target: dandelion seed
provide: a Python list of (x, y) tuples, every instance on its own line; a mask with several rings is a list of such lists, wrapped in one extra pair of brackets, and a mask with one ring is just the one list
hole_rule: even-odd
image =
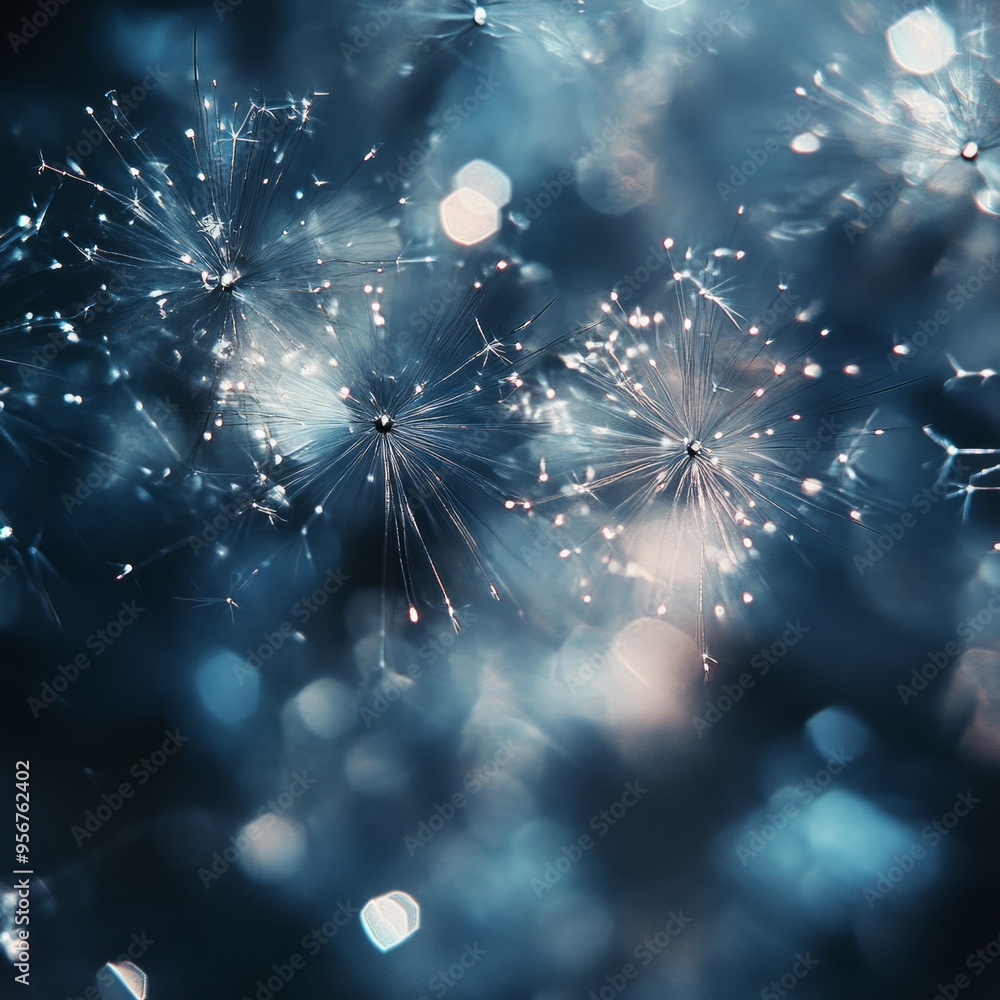
[[(586, 0), (568, 0), (555, 4), (547, 0), (423, 0), (412, 0), (400, 13), (405, 19), (409, 37), (418, 40), (418, 45), (425, 49), (472, 46), (484, 38), (499, 42), (514, 39), (539, 47), (547, 54), (571, 61), (582, 61), (590, 57), (589, 35), (582, 29), (582, 22), (586, 21)], [(366, 11), (372, 7), (371, 0), (362, 0), (361, 7)]]
[(246, 107), (221, 108), (214, 80), (211, 96), (199, 97), (197, 125), (186, 129), (180, 153), (167, 135), (159, 140), (169, 157), (153, 151), (142, 134), (113, 103), (113, 127), (90, 115), (106, 137), (127, 183), (122, 186), (97, 180), (79, 165), (68, 169), (44, 160), (40, 168), (92, 189), (104, 206), (92, 224), (75, 228), (65, 236), (85, 260), (106, 273), (115, 295), (102, 318), (113, 353), (158, 363), (160, 371), (177, 370), (186, 411), (210, 422), (220, 384), (252, 386), (255, 371), (298, 345), (293, 331), (317, 312), (317, 294), (333, 293), (362, 272), (373, 272), (398, 258), (398, 237), (377, 213), (366, 209), (357, 198), (314, 181), (305, 196), (296, 190), (298, 153), (310, 125), (314, 97), (278, 105), (252, 101)]
[[(802, 94), (827, 106), (828, 118), (818, 130), (823, 136), (847, 138), (865, 157), (909, 185), (945, 196), (971, 195), (982, 212), (1000, 216), (1000, 89), (996, 29), (986, 25), (987, 13), (970, 6), (960, 19), (970, 27), (957, 38), (953, 28), (934, 7), (926, 7), (906, 15), (889, 27), (885, 37), (886, 55), (881, 76), (858, 85), (849, 81), (844, 67), (838, 63), (814, 75), (815, 95)], [(887, 206), (872, 203), (865, 209), (880, 217)], [(798, 145), (798, 152), (813, 152), (821, 146), (818, 140), (811, 149)]]
[[(337, 364), (314, 349), (288, 356), (261, 399), (284, 471), (283, 482), (290, 496), (318, 497), (317, 511), (335, 510), (341, 522), (352, 516), (371, 523), (372, 514), (380, 518), (382, 576), (387, 581), (393, 563), (398, 567), (411, 622), (419, 621), (422, 589), (416, 582), (421, 569), (427, 571), (456, 631), (461, 627), (444, 567), (448, 550), (457, 544), (494, 599), (500, 600), (499, 575), (484, 551), (480, 536), (489, 529), (490, 511), (508, 507), (510, 494), (534, 478), (529, 468), (520, 469), (514, 451), (537, 426), (521, 400), (517, 374), (534, 356), (514, 340), (535, 318), (504, 335), (490, 334), (484, 314), (492, 293), (492, 281), (470, 292), (456, 308), (438, 317), (419, 338), (387, 317), (383, 323), (371, 322), (367, 331), (332, 323), (325, 334)], [(379, 287), (369, 287), (370, 315), (383, 316)], [(318, 521), (318, 513), (309, 519), (307, 529)]]
[[(580, 483), (583, 493), (606, 503), (604, 538), (618, 538), (622, 521), (625, 541), (639, 539), (661, 514), (660, 556), (669, 535), (667, 584), (674, 588), (686, 572), (698, 592), (697, 638), (706, 680), (714, 660), (708, 652), (704, 616), (710, 574), (717, 581), (747, 568), (757, 557), (755, 539), (781, 533), (791, 540), (799, 523), (825, 535), (837, 521), (857, 522), (852, 506), (853, 462), (837, 463), (836, 441), (851, 432), (837, 417), (870, 404), (866, 398), (853, 403), (847, 368), (826, 374), (813, 356), (828, 335), (806, 319), (810, 310), (795, 310), (783, 286), (756, 323), (748, 323), (724, 292), (725, 275), (739, 255), (711, 254), (699, 265), (689, 249), (681, 266), (672, 262), (674, 307), (653, 313), (627, 312), (618, 304), (604, 311), (606, 319), (591, 330), (581, 349), (564, 355), (565, 364), (579, 377), (581, 387), (568, 406), (573, 454), (586, 454), (592, 466)], [(648, 541), (635, 543), (648, 574), (661, 575), (655, 563), (650, 569)], [(721, 619), (727, 605), (713, 604), (715, 617)], [(749, 605), (752, 592), (744, 587), (740, 600)]]
[[(946, 499), (962, 499), (962, 521), (968, 522), (974, 496), (978, 493), (999, 491), (1000, 487), (996, 482), (1000, 477), (1000, 464), (988, 460), (1000, 458), (1000, 447), (958, 447), (947, 437), (935, 431), (931, 424), (923, 427), (924, 433), (945, 452), (946, 457), (940, 469), (936, 484), (939, 489), (943, 489)], [(964, 463), (965, 458), (983, 462), (986, 467), (970, 472)], [(956, 478), (956, 472), (961, 472), (965, 478)]]
[(260, 571), (259, 567), (252, 570), (244, 579), (241, 573), (231, 573), (228, 591), (222, 596), (210, 596), (204, 595), (196, 581), (192, 580), (192, 584), (198, 592), (198, 597), (180, 597), (174, 598), (191, 604), (196, 608), (219, 607), (228, 612), (232, 622), (235, 626), (235, 612), (240, 609), (236, 599), (243, 590), (257, 575)]

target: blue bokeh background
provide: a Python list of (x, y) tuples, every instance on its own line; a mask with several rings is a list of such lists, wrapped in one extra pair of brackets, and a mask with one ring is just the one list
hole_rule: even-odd
[[(895, 354), (1000, 249), (1000, 224), (966, 200), (940, 201), (915, 187), (857, 240), (845, 237), (845, 222), (891, 181), (883, 166), (834, 141), (810, 158), (793, 154), (780, 127), (816, 68), (843, 57), (860, 83), (887, 72), (882, 30), (902, 13), (883, 3), (691, 0), (667, 11), (632, 2), (593, 4), (572, 28), (568, 50), (544, 46), (529, 27), (559, 4), (509, 3), (525, 34), (444, 40), (432, 2), (410, 3), (360, 48), (356, 37), (384, 8), (372, 3), (69, 3), (24, 46), (4, 45), (0, 209), (5, 224), (53, 195), (36, 258), (4, 275), (3, 310), (12, 352), (22, 348), (24, 312), (47, 314), (94, 295), (95, 276), (58, 236), (97, 201), (35, 168), (79, 141), (109, 87), (126, 93), (155, 68), (164, 81), (129, 115), (151, 148), (179, 154), (192, 103), (193, 38), (200, 72), (232, 100), (323, 92), (301, 165), (339, 184), (375, 144), (379, 153), (350, 183), (371, 205), (392, 207), (409, 263), (382, 276), (388, 312), (407, 317), (451, 281), (503, 256), (519, 265), (491, 321), (506, 329), (555, 299), (535, 328), (541, 343), (580, 327), (662, 241), (746, 249), (743, 293), (755, 309), (784, 280), (835, 334), (839, 363), (862, 365), (889, 433), (861, 461), (872, 532), (811, 537), (758, 554), (755, 604), (710, 630), (718, 669), (706, 688), (691, 647), (691, 615), (648, 616), (638, 581), (605, 570), (598, 553), (563, 561), (548, 518), (490, 513), (483, 541), (508, 585), (499, 605), (448, 550), (442, 560), (463, 582), (461, 636), (438, 611), (388, 631), (389, 675), (377, 673), (381, 534), (334, 511), (311, 541), (311, 563), (264, 519), (203, 557), (184, 544), (213, 509), (200, 490), (163, 479), (164, 456), (107, 374), (106, 358), (86, 344), (60, 355), (57, 384), (42, 383), (3, 445), (0, 508), (16, 530), (14, 568), (0, 585), (4, 761), (32, 760), (32, 994), (79, 998), (138, 935), (151, 997), (254, 997), (296, 952), (305, 959), (280, 996), (405, 997), (646, 998), (927, 997), (967, 974), (961, 996), (993, 997), (1000, 974), (966, 959), (999, 938), (997, 836), (1000, 817), (1000, 627), (989, 604), (1000, 581), (992, 494), (978, 493), (963, 520), (961, 498), (932, 493), (946, 455), (920, 429), (928, 424), (961, 447), (1000, 448), (996, 378), (952, 376), (995, 366), (999, 286), (988, 282), (901, 366)], [(443, 235), (437, 209), (459, 167), (480, 158), (507, 174), (513, 191), (498, 233), (470, 249)], [(394, 888), (419, 900), (421, 930), (385, 955), (366, 939), (356, 915), (315, 950), (303, 942), (312, 930)], [(105, 475), (78, 508), (63, 499), (111, 448), (135, 471)], [(719, 183), (776, 133), (781, 146), (733, 196), (720, 197)], [(53, 704), (30, 705), (63, 664), (107, 646)], [(558, 181), (611, 122), (616, 157)], [(72, 832), (126, 780), (135, 793), (92, 835)], [(188, 738), (156, 773), (135, 766), (178, 731)], [(908, 511), (914, 523), (876, 560), (865, 554)], [(95, 637), (125, 606), (135, 619), (112, 644)], [(465, 118), (457, 111), (484, 76), (498, 82)], [(944, 657), (923, 690), (906, 695), (914, 669)], [(636, 299), (658, 309), (667, 274), (646, 283)], [(152, 368), (130, 383), (138, 399), (161, 392)], [(261, 837), (248, 839), (247, 825), (265, 809), (279, 814)], [(40, 7), (5, 8), (5, 33)], [(348, 580), (303, 609), (332, 573)], [(239, 842), (238, 858), (212, 871), (213, 858)], [(0, 995), (19, 995), (5, 966)], [(532, 211), (559, 184), (550, 209)]]

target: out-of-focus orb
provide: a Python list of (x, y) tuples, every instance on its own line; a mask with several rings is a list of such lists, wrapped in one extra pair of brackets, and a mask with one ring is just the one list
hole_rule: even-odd
[(485, 240), (500, 230), (501, 218), (499, 208), (486, 197), (472, 188), (460, 188), (444, 198), (439, 207), (439, 215), (442, 228), (449, 239), (461, 246), (472, 246)]
[(957, 54), (956, 38), (953, 28), (930, 6), (910, 12), (890, 26), (886, 34), (889, 51), (895, 63), (906, 72), (921, 76), (934, 73), (941, 69)]
[(870, 732), (864, 722), (848, 709), (837, 707), (828, 707), (814, 714), (806, 723), (806, 732), (817, 752), (825, 759), (829, 759), (841, 753), (851, 760), (858, 758), (866, 752), (870, 744)]
[(821, 142), (818, 136), (811, 132), (805, 132), (793, 138), (790, 147), (795, 153), (806, 155), (811, 154), (819, 150), (821, 146)]
[(644, 0), (645, 5), (655, 10), (660, 11), (672, 9), (682, 5), (687, 0)]
[(126, 961), (108, 963), (98, 972), (96, 980), (101, 1000), (145, 1000), (148, 996), (148, 977), (139, 967), (132, 963)]
[(688, 694), (690, 672), (697, 659), (697, 654), (689, 638), (677, 628), (660, 619), (644, 617), (628, 624), (616, 634), (613, 648), (623, 667), (639, 682), (633, 687), (620, 680), (614, 685), (614, 707), (620, 711), (627, 694), (632, 702), (633, 723), (639, 719), (659, 725), (679, 726), (687, 723), (690, 715)]
[(363, 907), (360, 917), (363, 929), (370, 940), (378, 949), (384, 952), (396, 947), (416, 932), (420, 925), (419, 903), (407, 893), (396, 890), (370, 900)]
[(244, 659), (234, 652), (228, 650), (219, 653), (206, 660), (197, 671), (195, 681), (198, 693), (205, 708), (220, 721), (228, 725), (235, 725), (246, 720), (254, 713), (258, 705), (260, 681), (258, 673), (250, 667)]
[(270, 812), (266, 812), (245, 826), (236, 835), (236, 846), (241, 849), (240, 865), (249, 877), (264, 881), (277, 881), (294, 874), (300, 869), (306, 854), (306, 837), (302, 826), (293, 819)]
[(324, 739), (332, 739), (344, 733), (354, 722), (350, 693), (345, 686), (329, 678), (322, 678), (304, 687), (293, 700), (300, 720), (310, 733)]
[[(945, 711), (962, 719), (964, 727), (960, 745), (964, 755), (980, 765), (1000, 767), (1000, 653), (986, 641), (963, 652), (949, 684), (944, 706)], [(917, 690), (911, 681), (912, 690)]]
[(577, 189), (580, 196), (586, 203), (599, 212), (612, 215), (623, 214), (645, 203), (652, 195), (654, 183), (654, 167), (651, 161), (636, 148), (623, 145), (613, 145), (603, 152), (583, 158), (577, 168)]
[(455, 175), (453, 180), (456, 188), (469, 188), (481, 194), (498, 208), (502, 208), (510, 202), (512, 195), (512, 185), (508, 176), (501, 170), (485, 160), (476, 159), (463, 166)]

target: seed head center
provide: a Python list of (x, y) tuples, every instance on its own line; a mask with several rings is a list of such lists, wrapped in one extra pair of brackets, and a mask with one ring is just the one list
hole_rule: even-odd
[(394, 421), (388, 414), (382, 413), (374, 419), (373, 424), (377, 432), (384, 434), (391, 432), (394, 426)]

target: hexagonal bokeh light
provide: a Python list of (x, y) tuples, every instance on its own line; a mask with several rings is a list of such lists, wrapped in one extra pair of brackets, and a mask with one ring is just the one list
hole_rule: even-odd
[(456, 189), (442, 200), (439, 207), (441, 227), (450, 240), (461, 246), (469, 246), (482, 242), (499, 231), (502, 219), (501, 211), (512, 198), (512, 186), (509, 177), (501, 170), (484, 160), (478, 159), (469, 162), (456, 173), (452, 181)]

